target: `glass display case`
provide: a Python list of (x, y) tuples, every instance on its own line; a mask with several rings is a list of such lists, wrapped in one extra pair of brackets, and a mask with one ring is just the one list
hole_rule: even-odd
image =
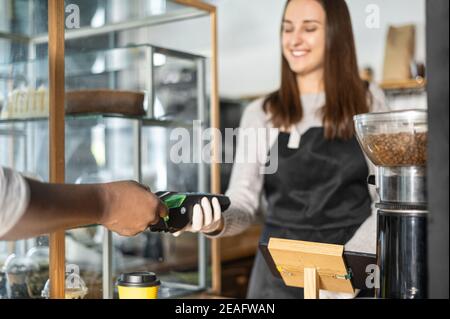
[[(173, 131), (181, 128), (189, 132), (210, 126), (209, 118), (216, 113), (216, 85), (211, 91), (211, 104), (207, 99), (207, 77), (208, 59), (203, 56), (144, 43), (120, 45), (121, 33), (173, 22), (208, 16), (212, 7), (206, 6), (197, 1), (135, 0), (127, 2), (111, 0), (86, 1), (78, 0), (65, 4), (65, 72), (64, 179), (66, 183), (83, 184), (133, 179), (148, 185), (154, 191), (164, 190), (187, 191), (212, 191), (209, 181), (209, 166), (204, 163), (174, 163), (169, 156), (172, 146), (180, 141), (173, 139)], [(43, 181), (51, 181), (52, 155), (51, 141), (52, 99), (49, 48), (49, 32), (47, 16), (50, 1), (14, 1), (0, 0), (8, 15), (0, 19), (0, 99), (0, 165), (18, 170), (28, 177)], [(99, 225), (65, 231), (65, 272), (78, 274), (83, 281), (83, 298), (115, 298), (115, 279), (123, 272), (143, 270), (155, 272), (162, 281), (160, 297), (173, 297), (203, 290), (209, 285), (209, 244), (202, 235), (187, 233), (177, 237), (167, 234), (145, 232), (133, 238), (126, 238), (111, 233)], [(41, 298), (50, 296), (48, 278), (53, 266), (49, 259), (49, 249), (54, 249), (47, 236), (16, 242), (0, 242), (0, 298)], [(109, 104), (108, 96), (118, 93), (134, 93), (138, 102), (130, 106), (115, 108)], [(77, 99), (97, 91), (103, 94), (89, 101)], [(11, 290), (11, 283), (23, 284), (21, 295)], [(71, 29), (70, 22), (78, 26)]]

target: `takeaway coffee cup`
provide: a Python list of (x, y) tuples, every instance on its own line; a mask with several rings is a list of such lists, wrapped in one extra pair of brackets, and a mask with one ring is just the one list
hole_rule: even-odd
[(121, 274), (117, 282), (119, 297), (119, 299), (157, 299), (158, 292), (160, 285), (160, 281), (154, 273), (150, 272), (135, 272), (129, 273)]

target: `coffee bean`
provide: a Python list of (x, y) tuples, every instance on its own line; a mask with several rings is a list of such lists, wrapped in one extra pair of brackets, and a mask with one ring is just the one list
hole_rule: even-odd
[(363, 138), (363, 142), (365, 150), (371, 160), (375, 165), (382, 166), (422, 166), (426, 165), (427, 133), (405, 133), (385, 134), (376, 134), (368, 135)]

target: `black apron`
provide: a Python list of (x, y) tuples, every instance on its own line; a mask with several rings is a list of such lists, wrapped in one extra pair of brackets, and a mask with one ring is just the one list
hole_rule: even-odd
[[(288, 149), (288, 142), (291, 134), (281, 132), (278, 137), (278, 169), (275, 174), (265, 175), (264, 190), (268, 205), (268, 213), (264, 229), (260, 241), (267, 243), (271, 237), (327, 243), (343, 245), (349, 240), (364, 221), (371, 215), (371, 200), (366, 181), (368, 170), (365, 158), (355, 138), (348, 140), (328, 140), (324, 138), (324, 128), (316, 127), (310, 129), (302, 135), (299, 149)], [(272, 276), (261, 254), (258, 252), (254, 263), (247, 298), (303, 298), (303, 289), (285, 286), (282, 280)]]

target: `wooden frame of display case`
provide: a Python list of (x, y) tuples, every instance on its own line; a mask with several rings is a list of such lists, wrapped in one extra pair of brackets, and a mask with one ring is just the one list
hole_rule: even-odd
[[(65, 177), (65, 112), (64, 107), (65, 85), (65, 70), (64, 57), (65, 51), (64, 38), (65, 28), (64, 24), (65, 14), (64, 0), (48, 0), (48, 20), (49, 44), (48, 48), (49, 56), (49, 150), (49, 170), (50, 174), (49, 178), (51, 183), (64, 183)], [(51, 298), (60, 299), (65, 299), (65, 231), (50, 234), (49, 242), (50, 258), (49, 263), (50, 271), (49, 273), (51, 285), (50, 294)]]
[[(64, 183), (65, 175), (65, 125), (64, 98), (65, 86), (64, 82), (65, 74), (64, 70), (65, 14), (64, 0), (48, 0), (48, 24), (49, 32), (48, 36), (49, 48), (49, 101), (50, 105), (49, 116), (49, 148), (50, 183)], [(217, 31), (217, 13), (215, 7), (197, 0), (174, 0), (174, 2), (204, 11), (210, 15), (211, 21), (211, 72), (210, 76), (211, 84), (210, 107), (211, 111), (210, 120), (212, 128), (220, 128), (220, 118), (218, 84), (218, 54)], [(61, 231), (50, 235), (50, 272), (51, 288), (50, 295), (52, 299), (65, 299), (65, 232)], [(212, 289), (214, 294), (219, 294), (221, 290), (221, 273), (220, 240), (214, 239), (211, 246), (212, 270)], [(214, 159), (211, 164), (211, 192), (220, 193), (220, 171), (218, 145), (220, 141), (218, 136), (214, 136), (212, 142)]]

